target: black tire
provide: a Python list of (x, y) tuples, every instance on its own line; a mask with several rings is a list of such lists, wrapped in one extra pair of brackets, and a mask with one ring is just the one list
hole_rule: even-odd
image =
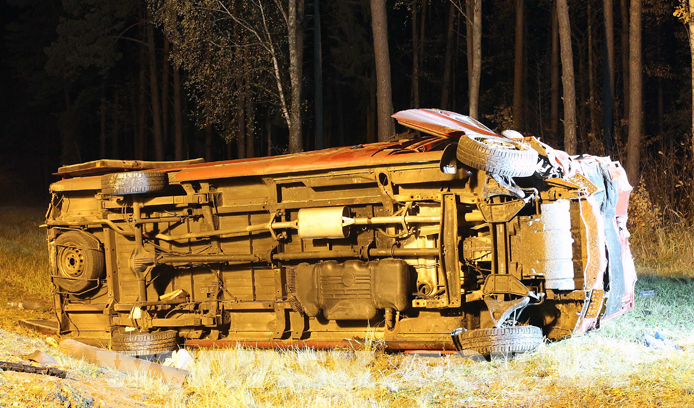
[(55, 242), (56, 250), (56, 274), (53, 278), (54, 282), (63, 290), (73, 293), (82, 293), (97, 286), (99, 279), (103, 276), (105, 269), (104, 253), (100, 242), (94, 235), (80, 231), (69, 231), (58, 236)]
[(482, 329), (466, 331), (458, 334), (458, 341), (461, 351), (473, 351), (486, 356), (493, 354), (506, 354), (519, 353), (531, 351), (538, 347), (542, 343), (543, 339), (542, 331), (539, 327), (533, 326), (513, 326), (515, 327)]
[(166, 173), (160, 172), (149, 171), (147, 172), (133, 172), (115, 173), (104, 175), (101, 179), (102, 193), (109, 195), (123, 195), (142, 194), (164, 190), (168, 182), (168, 177)]
[(470, 167), (488, 172), (511, 177), (525, 177), (533, 175), (536, 169), (538, 160), (538, 153), (529, 146), (520, 142), (501, 137), (472, 134), (462, 136), (458, 142), (457, 157), (460, 162)]
[(176, 349), (177, 345), (177, 331), (173, 330), (164, 331), (149, 333), (137, 333), (133, 332), (129, 333), (119, 332), (112, 333), (111, 344), (112, 350), (116, 351), (123, 354), (133, 356), (149, 356), (170, 351)]

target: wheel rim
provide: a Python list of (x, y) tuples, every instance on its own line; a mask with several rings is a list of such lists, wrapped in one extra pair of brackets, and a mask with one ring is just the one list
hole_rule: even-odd
[(61, 250), (59, 260), (60, 272), (64, 277), (71, 278), (78, 278), (83, 274), (85, 258), (81, 249), (72, 247), (66, 247)]

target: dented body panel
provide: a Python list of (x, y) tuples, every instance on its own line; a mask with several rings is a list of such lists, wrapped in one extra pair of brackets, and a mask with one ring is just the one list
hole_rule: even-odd
[[(52, 199), (47, 216), (49, 246), (56, 307), (62, 333), (86, 337), (107, 338), (113, 331), (177, 330), (180, 337), (203, 344), (231, 342), (273, 346), (291, 344), (340, 345), (347, 339), (375, 338), (393, 349), (451, 349), (451, 330), (531, 324), (541, 327), (548, 338), (558, 339), (583, 332), (633, 307), (634, 273), (625, 225), (629, 186), (621, 165), (604, 158), (572, 158), (529, 137), (524, 142), (539, 152), (538, 170), (532, 177), (504, 177), (466, 166), (456, 159), (457, 139), (471, 133), (502, 138), (471, 118), (445, 111), (415, 110), (394, 115), (403, 124), (432, 134), (424, 137), (274, 157), (192, 164), (120, 163), (120, 170), (138, 170), (138, 180), (152, 180), (151, 190), (136, 194), (105, 186), (114, 169), (103, 165), (80, 165), (57, 172), (64, 177), (51, 186)], [(72, 279), (88, 279), (87, 289), (76, 293), (59, 283)], [(81, 248), (78, 240), (59, 239), (68, 232), (86, 242), (99, 241), (100, 249)], [(79, 267), (81, 260), (96, 264), (99, 270)]]

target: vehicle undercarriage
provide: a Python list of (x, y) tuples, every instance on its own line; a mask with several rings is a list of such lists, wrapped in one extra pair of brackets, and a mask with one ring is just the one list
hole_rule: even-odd
[[(124, 352), (145, 354), (165, 349), (183, 338), (190, 344), (244, 344), (266, 347), (308, 346), (337, 347), (368, 339), (382, 342), (388, 349), (467, 349), (488, 352), (531, 350), (541, 338), (560, 339), (597, 327), (600, 322), (632, 308), (635, 276), (627, 241), (626, 204), (630, 188), (620, 165), (605, 158), (586, 157), (570, 158), (532, 138), (508, 139), (465, 117), (445, 111), (411, 110), (394, 115), (402, 124), (432, 135), (293, 155), (215, 163), (99, 161), (60, 168), (61, 181), (54, 183), (47, 219), (51, 272), (61, 333), (80, 337), (109, 339)], [(511, 348), (495, 347), (495, 341), (511, 338)]]

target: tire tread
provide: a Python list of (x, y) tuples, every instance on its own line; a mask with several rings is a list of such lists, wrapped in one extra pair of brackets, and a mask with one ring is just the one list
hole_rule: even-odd
[(151, 333), (113, 333), (111, 341), (111, 345), (113, 350), (126, 355), (139, 355), (137, 356), (150, 355), (166, 352), (174, 349), (177, 344), (177, 331), (171, 330)]
[(533, 175), (537, 165), (538, 153), (534, 150), (510, 139), (504, 142), (519, 145), (520, 150), (510, 150), (495, 148), (492, 146), (481, 143), (474, 139), (476, 137), (490, 138), (496, 136), (463, 135), (459, 141), (457, 151), (457, 157), (459, 161), (466, 165), (476, 169), (505, 176), (514, 177), (525, 177)]
[(504, 354), (528, 352), (533, 350), (539, 346), (542, 342), (543, 337), (541, 329), (535, 326), (513, 326), (515, 327), (501, 328), (480, 329), (464, 332), (459, 335), (460, 344), (463, 350), (468, 350), (475, 351), (483, 355), (487, 355), (499, 353)]
[(101, 180), (102, 193), (110, 195), (124, 195), (141, 194), (160, 191), (164, 189), (168, 183), (168, 177), (166, 172), (149, 171), (145, 172), (131, 172), (115, 173), (104, 175)]

